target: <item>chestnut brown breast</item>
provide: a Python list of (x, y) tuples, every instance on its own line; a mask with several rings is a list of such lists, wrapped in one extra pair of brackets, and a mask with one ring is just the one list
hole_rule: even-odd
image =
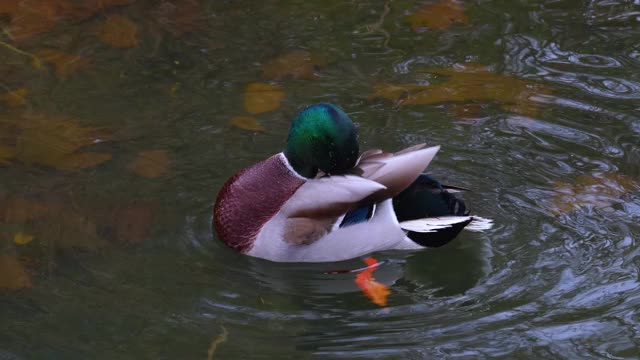
[(221, 240), (233, 249), (245, 253), (251, 249), (257, 236), (263, 225), (267, 222), (280, 210), (283, 205), (305, 181), (305, 180), (293, 174), (286, 164), (283, 154), (278, 154), (239, 172), (226, 181), (219, 193), (214, 208), (214, 227)]

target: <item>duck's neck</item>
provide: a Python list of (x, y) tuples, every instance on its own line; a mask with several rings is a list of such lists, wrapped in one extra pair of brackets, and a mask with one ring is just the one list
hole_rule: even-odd
[(283, 155), (288, 164), (290, 165), (294, 172), (303, 177), (309, 179), (314, 178), (317, 174), (318, 170), (317, 167), (307, 164), (303, 161), (299, 160), (297, 156), (289, 149), (285, 149), (285, 151), (283, 151)]

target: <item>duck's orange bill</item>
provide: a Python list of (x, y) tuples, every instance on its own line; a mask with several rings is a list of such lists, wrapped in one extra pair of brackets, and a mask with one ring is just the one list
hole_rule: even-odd
[(367, 266), (366, 270), (364, 270), (356, 275), (355, 283), (372, 302), (380, 306), (387, 306), (387, 298), (390, 293), (390, 289), (385, 285), (376, 281), (372, 274), (379, 264), (375, 258), (369, 257), (364, 260)]

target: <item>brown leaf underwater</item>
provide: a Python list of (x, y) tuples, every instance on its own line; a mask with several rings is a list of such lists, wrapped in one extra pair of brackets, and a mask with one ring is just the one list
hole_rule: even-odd
[(581, 175), (576, 178), (574, 182), (557, 182), (554, 184), (555, 194), (551, 200), (551, 212), (557, 215), (568, 213), (579, 210), (585, 207), (606, 208), (620, 201), (620, 197), (627, 193), (637, 192), (640, 188), (640, 183), (628, 176), (617, 173), (600, 173), (602, 174)]
[(314, 80), (318, 78), (315, 71), (320, 68), (326, 67), (327, 63), (326, 59), (323, 57), (305, 50), (295, 50), (271, 60), (262, 66), (262, 78), (266, 80), (273, 80), (277, 81), (289, 77), (296, 79), (301, 79)]
[(0, 222), (9, 223), (15, 223), (19, 224), (44, 217), (48, 212), (47, 207), (38, 202), (26, 199), (20, 196), (11, 195), (9, 196), (0, 197)]
[(0, 255), (0, 289), (14, 289), (29, 288), (33, 286), (31, 278), (20, 261), (16, 257), (8, 255)]
[(14, 158), (16, 154), (16, 152), (15, 148), (10, 146), (0, 145), (0, 166), (10, 164), (10, 160)]
[(133, 203), (126, 206), (116, 208), (113, 215), (113, 225), (115, 229), (115, 238), (117, 241), (131, 243), (138, 243), (146, 240), (151, 236), (153, 223), (155, 216), (155, 207), (147, 203)]
[[(3, 195), (0, 199), (0, 224), (8, 229), (19, 229), (10, 234), (13, 238), (13, 244), (20, 246), (26, 246), (32, 242), (37, 244), (36, 249), (47, 248), (51, 250), (35, 255), (41, 257), (49, 257), (52, 250), (76, 249), (88, 251), (93, 251), (106, 247), (110, 242), (121, 243), (137, 243), (150, 239), (158, 207), (156, 203), (145, 201), (132, 201), (126, 204), (115, 204), (94, 208), (94, 204), (78, 207), (72, 198), (61, 198), (55, 197), (46, 200), (47, 194), (42, 194), (46, 199), (32, 200), (20, 195)], [(50, 260), (34, 259), (36, 263), (45, 263)]]
[(138, 28), (136, 24), (128, 18), (122, 15), (112, 15), (100, 26), (99, 35), (100, 39), (105, 43), (113, 47), (120, 48), (133, 48), (138, 46), (139, 42)]
[(542, 84), (520, 79), (507, 75), (494, 73), (484, 67), (472, 64), (467, 64), (454, 68), (431, 68), (424, 71), (445, 79), (446, 80), (429, 84), (379, 84), (374, 86), (374, 92), (370, 98), (383, 98), (391, 101), (399, 106), (446, 103), (452, 102), (463, 103), (482, 101), (487, 102), (497, 102), (510, 111), (517, 111), (525, 115), (533, 116), (541, 109), (541, 103), (536, 99), (541, 95), (546, 95), (551, 93), (550, 89)]
[(28, 165), (36, 164), (55, 168), (59, 170), (71, 171), (94, 167), (111, 159), (111, 154), (94, 152), (81, 152), (82, 149), (94, 144), (111, 139), (111, 134), (106, 129), (85, 127), (70, 119), (62, 118), (52, 118), (39, 114), (26, 114), (0, 122), (0, 140), (4, 140), (5, 144), (0, 148), (0, 159), (8, 160), (14, 158)]
[(54, 0), (45, 1), (43, 0), (29, 0), (25, 1), (16, 1), (18, 5), (11, 9), (7, 8), (3, 9), (12, 17), (8, 31), (11, 35), (12, 39), (18, 42), (27, 40), (36, 35), (47, 32), (53, 29), (59, 21), (61, 8), (59, 2)]
[(5, 93), (0, 94), (0, 101), (6, 104), (8, 107), (13, 108), (23, 106), (26, 104), (26, 98), (28, 94), (28, 90), (25, 88), (18, 88), (18, 89), (5, 92)]
[(445, 0), (437, 3), (427, 5), (421, 8), (411, 15), (407, 16), (406, 19), (413, 31), (417, 32), (426, 29), (434, 29), (439, 30), (446, 29), (456, 23), (463, 24), (467, 24), (469, 21), (468, 17), (465, 13), (465, 10), (462, 2), (453, 0)]
[(255, 114), (274, 111), (279, 108), (281, 103), (285, 99), (285, 94), (281, 87), (277, 85), (273, 85), (265, 83), (250, 83), (246, 88), (244, 96), (244, 100), (245, 110), (250, 114)]
[(128, 166), (128, 170), (139, 176), (147, 178), (157, 178), (167, 174), (170, 169), (172, 161), (172, 158), (167, 150), (146, 150), (138, 153), (136, 157)]
[(40, 62), (52, 65), (54, 68), (57, 76), (61, 79), (67, 79), (72, 75), (88, 68), (90, 61), (88, 58), (77, 55), (72, 55), (56, 49), (42, 49), (34, 53), (35, 58)]
[(7, 31), (13, 41), (19, 42), (26, 41), (37, 35), (51, 31), (57, 26), (59, 22), (66, 20), (79, 21), (87, 19), (114, 6), (119, 6), (128, 5), (136, 0), (85, 0), (81, 1), (69, 0), (0, 0), (0, 13), (9, 16), (10, 20)]
[(10, 195), (0, 199), (0, 223), (17, 225), (24, 229), (14, 235), (14, 244), (23, 245), (32, 241), (59, 249), (69, 248), (96, 249), (106, 245), (106, 241), (98, 235), (96, 222), (94, 218), (66, 202), (58, 201), (28, 199), (19, 195)]

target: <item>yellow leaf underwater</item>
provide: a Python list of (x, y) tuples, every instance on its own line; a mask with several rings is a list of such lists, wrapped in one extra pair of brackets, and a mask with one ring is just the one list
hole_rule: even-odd
[(148, 150), (139, 152), (134, 160), (128, 165), (128, 169), (135, 174), (142, 177), (151, 178), (156, 178), (165, 175), (169, 170), (172, 161), (169, 152), (165, 150)]
[(137, 47), (139, 42), (138, 35), (138, 29), (136, 24), (126, 17), (121, 15), (113, 15), (106, 20), (102, 25), (99, 32), (99, 36), (101, 40), (112, 47), (121, 48), (130, 48)]
[(256, 118), (247, 116), (236, 116), (231, 119), (230, 124), (238, 128), (254, 132), (265, 132), (265, 128), (260, 124)]
[(464, 11), (463, 5), (460, 1), (450, 0), (445, 0), (437, 3), (424, 6), (413, 14), (407, 17), (406, 20), (414, 31), (416, 32), (427, 29), (445, 29), (456, 23), (464, 24), (468, 24), (468, 18)]
[(246, 111), (251, 114), (255, 114), (273, 111), (279, 108), (281, 103), (285, 99), (285, 94), (280, 86), (263, 83), (250, 83), (245, 90), (245, 100), (244, 102)]
[(84, 153), (78, 152), (84, 147), (110, 139), (110, 134), (104, 129), (83, 127), (68, 119), (57, 119), (40, 116), (25, 116), (16, 124), (19, 129), (19, 133), (16, 140), (16, 152), (15, 157), (26, 164), (36, 164), (48, 166), (67, 171), (83, 169), (93, 167), (111, 159), (111, 155), (106, 153), (88, 152)]
[(12, 256), (4, 255), (0, 255), (0, 289), (14, 289), (29, 288), (33, 286), (31, 280), (24, 267), (18, 259)]
[(266, 80), (281, 80), (287, 77), (291, 77), (295, 79), (304, 79), (313, 80), (319, 77), (314, 73), (317, 69), (325, 67), (327, 63), (326, 59), (323, 57), (304, 50), (295, 50), (270, 61), (262, 66), (262, 78)]
[(58, 50), (52, 49), (42, 49), (33, 54), (39, 62), (34, 62), (34, 65), (41, 62), (54, 66), (57, 76), (62, 79), (66, 79), (73, 74), (83, 70), (89, 66), (90, 62), (87, 58), (80, 56), (74, 56)]
[(25, 245), (33, 241), (34, 237), (33, 235), (23, 234), (25, 233), (19, 232), (14, 235), (14, 243), (18, 245)]
[(585, 207), (606, 208), (620, 201), (620, 197), (627, 193), (637, 192), (640, 188), (640, 183), (629, 177), (618, 173), (603, 173), (605, 174), (584, 175), (578, 176), (574, 183), (560, 182), (555, 183), (554, 186), (556, 193), (551, 201), (551, 211), (556, 214), (568, 213)]
[(400, 105), (436, 104), (450, 102), (457, 102), (464, 103), (474, 101), (483, 101), (487, 102), (496, 101), (507, 106), (509, 110), (516, 111), (520, 110), (526, 115), (534, 115), (540, 108), (539, 103), (535, 101), (535, 96), (549, 94), (550, 90), (543, 85), (520, 79), (507, 75), (494, 73), (485, 68), (474, 65), (466, 65), (462, 67), (449, 69), (443, 68), (434, 68), (425, 70), (446, 79), (445, 81), (422, 85), (418, 84), (399, 85), (393, 84), (383, 84), (374, 86), (374, 93), (370, 98), (384, 98)]
[(26, 103), (26, 97), (29, 91), (25, 88), (20, 88), (15, 90), (9, 91), (0, 95), (0, 101), (4, 102), (8, 107), (15, 107), (24, 106)]

